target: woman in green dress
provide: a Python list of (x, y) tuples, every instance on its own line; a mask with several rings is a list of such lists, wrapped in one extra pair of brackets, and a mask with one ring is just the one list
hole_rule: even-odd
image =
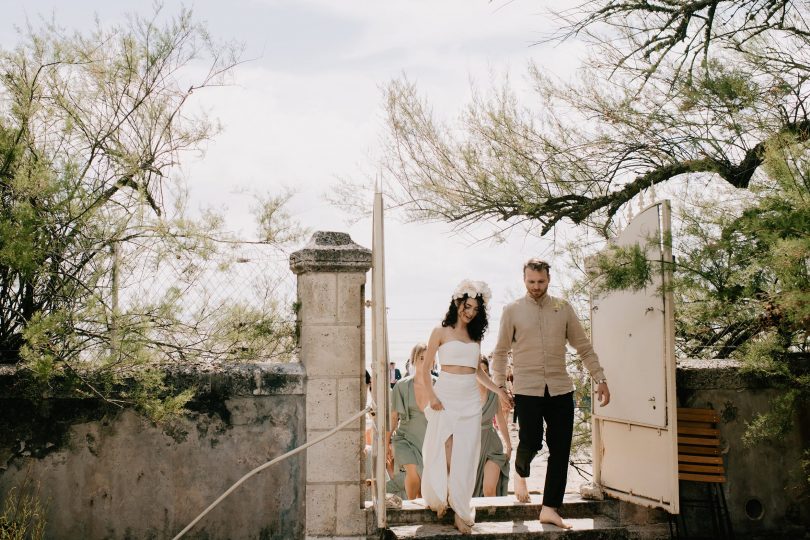
[[(421, 497), (421, 479), (423, 467), (422, 449), (427, 423), (424, 413), (419, 408), (416, 401), (414, 388), (417, 383), (412, 375), (398, 381), (392, 389), (391, 406), (391, 425), (394, 431), (389, 433), (389, 441), (388, 455), (393, 457), (395, 479), (404, 470), (404, 482), (405, 494), (409, 500)], [(421, 342), (412, 349), (410, 363), (413, 372), (417, 371), (419, 365), (424, 362), (425, 344)]]
[[(481, 448), (474, 493), (475, 497), (483, 497), (503, 496), (507, 495), (512, 447), (506, 422), (506, 417), (500, 405), (498, 395), (479, 384), (482, 407), (481, 442)], [(489, 361), (482, 356), (480, 362), (483, 371), (489, 375)], [(496, 420), (498, 432), (493, 424), (493, 418)]]

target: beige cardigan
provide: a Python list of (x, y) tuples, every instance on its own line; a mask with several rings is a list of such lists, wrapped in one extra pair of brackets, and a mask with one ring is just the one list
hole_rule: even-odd
[(512, 351), (514, 380), (513, 393), (522, 395), (543, 396), (546, 384), (552, 397), (573, 391), (574, 387), (565, 367), (566, 342), (574, 347), (593, 378), (598, 380), (605, 377), (593, 347), (572, 307), (567, 301), (546, 294), (537, 302), (528, 294), (504, 307), (497, 343), (493, 353), (493, 378), (496, 384), (501, 385), (505, 383), (508, 351)]

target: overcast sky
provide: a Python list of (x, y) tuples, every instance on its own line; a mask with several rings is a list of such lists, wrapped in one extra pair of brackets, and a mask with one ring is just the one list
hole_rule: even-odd
[[(201, 103), (224, 125), (224, 132), (211, 142), (204, 157), (187, 159), (183, 166), (195, 207), (212, 205), (225, 211), (229, 228), (248, 238), (255, 236), (248, 208), (251, 199), (236, 192), (242, 189), (268, 193), (289, 185), (297, 190), (290, 209), (309, 229), (347, 231), (358, 244), (371, 247), (370, 218), (349, 225), (344, 214), (330, 206), (322, 196), (338, 178), (362, 178), (374, 171), (384, 130), (382, 88), (393, 78), (406, 75), (432, 103), (435, 113), (447, 119), (455, 118), (470, 95), (471, 79), (486, 87), (508, 74), (517, 92), (525, 92), (527, 61), (532, 60), (559, 76), (570, 77), (583, 51), (581, 44), (531, 46), (550, 27), (543, 2), (535, 0), (369, 1), (331, 0), (212, 0), (187, 3), (218, 39), (243, 41), (248, 62), (238, 67), (233, 85), (200, 93)], [(474, 242), (474, 237), (455, 235), (447, 225), (406, 224), (390, 213), (386, 222), (387, 291), (391, 359), (402, 366), (413, 343), (426, 340), (432, 327), (440, 322), (456, 284), (463, 278), (486, 280), (492, 288), (491, 328), (484, 342), (485, 353), (492, 349), (502, 306), (524, 292), (519, 268), (529, 256), (553, 257), (551, 241), (515, 232), (504, 243)], [(108, 2), (85, 0), (5, 0), (0, 29), (0, 46), (13, 47), (18, 38), (12, 26), (52, 15), (64, 28), (90, 28), (95, 14), (104, 22), (120, 22), (127, 12), (151, 13), (151, 2)], [(164, 11), (175, 13), (181, 4), (167, 0)]]

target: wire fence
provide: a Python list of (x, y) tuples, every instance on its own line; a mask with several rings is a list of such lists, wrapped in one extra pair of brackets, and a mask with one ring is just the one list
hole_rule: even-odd
[(174, 357), (199, 360), (290, 360), (294, 345), (295, 315), (293, 308), (294, 280), (287, 266), (288, 256), (273, 245), (232, 241), (198, 245), (191, 249), (172, 249), (154, 242), (143, 241), (126, 243), (113, 250), (109, 286), (110, 333), (113, 345), (121, 346), (133, 329), (146, 328), (150, 343), (163, 345), (159, 349)]

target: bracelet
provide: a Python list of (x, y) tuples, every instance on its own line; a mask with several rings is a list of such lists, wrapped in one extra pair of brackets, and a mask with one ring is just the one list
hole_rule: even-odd
[(606, 378), (603, 378), (599, 379), (594, 379), (594, 383), (598, 385), (600, 384), (607, 383), (607, 379)]

